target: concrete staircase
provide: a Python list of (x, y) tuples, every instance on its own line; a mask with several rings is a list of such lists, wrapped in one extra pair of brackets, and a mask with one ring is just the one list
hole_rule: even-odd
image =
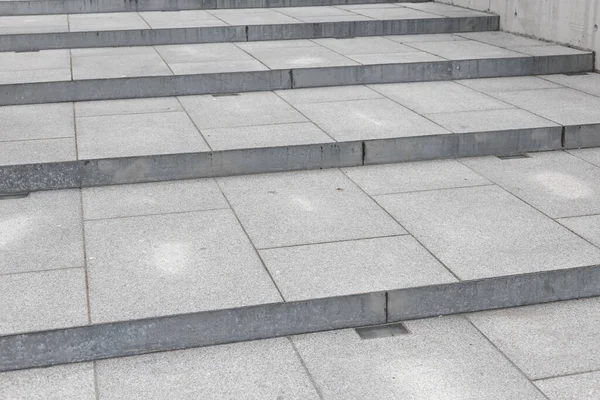
[[(20, 290), (0, 308), (10, 322), (0, 326), (0, 371), (28, 368), (248, 340), (600, 295), (600, 250), (558, 220), (581, 215), (557, 215), (536, 209), (530, 215), (516, 199), (504, 199), (504, 189), (519, 198), (520, 194), (479, 171), (481, 177), (454, 161), (408, 164), (390, 174), (375, 164), (485, 156), (518, 157), (530, 152), (600, 146), (600, 80), (594, 72), (594, 53), (500, 32), (497, 16), (432, 2), (330, 1), (97, 1), (0, 1), (0, 195), (0, 222), (12, 231), (0, 268), (0, 287), (30, 287), (31, 271), (41, 274), (37, 284), (51, 288), (46, 296), (19, 299)], [(473, 186), (465, 201), (500, 198), (509, 210), (504, 219), (524, 222), (513, 227), (543, 238), (550, 234), (557, 258), (568, 253), (571, 261), (462, 274), (414, 231), (378, 196), (433, 190), (426, 185), (405, 189), (412, 182), (426, 182), (446, 168), (453, 170), (438, 181), (476, 181), (472, 184), (433, 185), (438, 189)], [(149, 218), (154, 214), (166, 217), (105, 241), (143, 265), (146, 255), (116, 244), (121, 237), (136, 236), (140, 246), (175, 220), (174, 229), (208, 228), (219, 260), (196, 283), (220, 300), (195, 300), (156, 312), (117, 312), (97, 318), (94, 297), (101, 290), (89, 276), (95, 262), (93, 237), (117, 228), (99, 223), (121, 218)], [(332, 290), (300, 297), (288, 296), (263, 257), (272, 249), (405, 235), (409, 244), (380, 244), (370, 255), (400, 252), (427, 279), (409, 284), (374, 285), (344, 292)], [(56, 324), (64, 310), (58, 307), (45, 310), (48, 323), (28, 325), (19, 320), (64, 290), (65, 313), (72, 299), (69, 290), (83, 281), (86, 315)], [(269, 203), (272, 195), (285, 191), (298, 202), (305, 197), (330, 210), (306, 230), (319, 239), (294, 240), (294, 227), (302, 226), (309, 214), (290, 214), (284, 203)], [(58, 241), (42, 250), (60, 255), (65, 235), (76, 257), (53, 265), (52, 257), (36, 266), (14, 252), (28, 252), (27, 228)], [(267, 214), (292, 227), (276, 233), (282, 240), (261, 239), (251, 226)], [(103, 201), (116, 206), (122, 201), (144, 208), (158, 203), (162, 211), (87, 214)], [(414, 179), (400, 182), (396, 191), (370, 192), (369, 182), (391, 182), (406, 174)], [(76, 283), (44, 276), (70, 269), (83, 269)], [(193, 203), (208, 192), (213, 200), (190, 208), (170, 207), (184, 197)], [(461, 224), (465, 232), (494, 232), (482, 221)], [(236, 177), (243, 174), (333, 169), (276, 176)], [(62, 228), (58, 231), (19, 221), (41, 221), (56, 212), (57, 219), (46, 225)], [(206, 217), (177, 218), (177, 213), (206, 211)], [(454, 210), (463, 202), (459, 197), (439, 207)], [(347, 220), (353, 220), (349, 235), (337, 235)], [(252, 261), (222, 255), (252, 252)], [(260, 272), (234, 268), (247, 262), (259, 268)], [(428, 255), (414, 263), (414, 246)], [(517, 250), (513, 242), (493, 256)], [(230, 176), (216, 181), (175, 181)], [(363, 178), (349, 166), (371, 171)], [(372, 271), (363, 271), (356, 281), (368, 280)], [(98, 259), (110, 259), (111, 251), (99, 253)], [(230, 295), (245, 301), (225, 301)], [(194, 247), (192, 255), (207, 249)]]

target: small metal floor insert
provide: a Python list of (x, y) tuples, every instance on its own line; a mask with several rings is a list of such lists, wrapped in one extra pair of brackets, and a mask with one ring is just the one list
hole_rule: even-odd
[(354, 329), (363, 340), (397, 336), (409, 334), (408, 330), (403, 324), (398, 322), (389, 324), (365, 327), (359, 328)]

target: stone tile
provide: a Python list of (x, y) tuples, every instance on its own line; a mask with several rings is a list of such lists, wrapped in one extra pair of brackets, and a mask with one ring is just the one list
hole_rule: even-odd
[(393, 53), (366, 54), (352, 55), (348, 55), (347, 57), (364, 65), (381, 64), (411, 63), (424, 62), (430, 62), (445, 61), (441, 58), (424, 52), (414, 50), (413, 52)]
[(590, 163), (600, 167), (600, 148), (592, 148), (588, 149), (584, 149), (570, 150), (567, 152)]
[(235, 45), (240, 48), (250, 53), (257, 52), (266, 52), (278, 50), (284, 48), (289, 48), (308, 47), (319, 48), (322, 47), (312, 41), (307, 39), (301, 39), (297, 40), (287, 40), (265, 41), (243, 42), (236, 42)]
[(505, 77), (497, 78), (475, 79), (458, 80), (456, 82), (464, 86), (483, 92), (487, 93), (504, 92), (542, 89), (561, 88), (561, 86), (538, 77), (532, 76), (523, 76), (521, 77)]
[(488, 59), (495, 58), (527, 57), (526, 55), (487, 44), (474, 41), (444, 41), (442, 42), (429, 42), (411, 43), (410, 45), (420, 50), (434, 54), (450, 60)]
[(273, 49), (265, 50), (247, 50), (251, 55), (271, 69), (285, 69), (302, 68), (325, 67), (338, 66), (357, 65), (359, 64), (350, 59), (323, 47), (282, 47), (274, 51)]
[(203, 129), (202, 133), (213, 150), (223, 150), (266, 147), (287, 146), (306, 144), (329, 143), (335, 141), (315, 125), (309, 122), (303, 123), (281, 124), (226, 128), (208, 129)]
[(341, 16), (356, 16), (356, 14), (346, 10), (337, 7), (327, 6), (316, 6), (314, 7), (310, 6), (308, 7), (294, 7), (272, 8), (272, 10), (295, 18), (302, 17), (318, 17)]
[(242, 93), (236, 96), (185, 96), (179, 98), (184, 107), (199, 129), (218, 128), (227, 128), (245, 126), (277, 124), (300, 122), (307, 122), (306, 118), (275, 94), (271, 92), (256, 92), (252, 93)]
[(209, 150), (208, 146), (185, 112), (169, 112), (163, 113), (99, 116), (77, 118), (77, 142), (79, 159), (88, 159), (163, 154), (196, 152)]
[(352, 9), (352, 12), (379, 20), (402, 19), (420, 19), (443, 18), (442, 16), (409, 8), (402, 7), (388, 8), (380, 7), (382, 8), (360, 8)]
[(451, 5), (431, 2), (415, 3), (409, 3), (402, 3), (402, 6), (423, 11), (428, 12), (447, 17), (471, 17), (486, 16), (490, 14)]
[(549, 75), (544, 76), (543, 78), (550, 81), (597, 96), (600, 96), (600, 73), (588, 73), (581, 75), (567, 75), (565, 74)]
[(344, 55), (370, 54), (377, 53), (398, 53), (413, 52), (418, 51), (413, 48), (377, 35), (372, 37), (341, 38), (343, 39), (331, 38), (318, 39), (312, 40), (316, 43), (327, 48)]
[(8, 275), (0, 275), (0, 313), (3, 317), (0, 321), (0, 335), (5, 335), (33, 331), (55, 329), (88, 324), (88, 314), (86, 298), (86, 287), (85, 274), (82, 268), (60, 270)]
[(259, 248), (264, 248), (384, 236), (403, 234), (404, 230), (341, 172), (337, 170), (298, 172), (224, 178), (218, 181), (253, 242)]
[(228, 10), (211, 10), (209, 12), (218, 18), (231, 25), (251, 25), (274, 24), (281, 24), (300, 23), (297, 19), (291, 17), (270, 9), (232, 9)]
[(43, 192), (33, 192), (27, 198), (3, 200), (0, 209), (0, 274), (23, 272), (61, 268), (80, 267), (84, 266), (80, 198), (78, 190), (58, 190)]
[(600, 328), (597, 316), (600, 311), (600, 299), (592, 299), (571, 301), (471, 314), (468, 318), (511, 360), (531, 379), (536, 379), (600, 369), (600, 348), (596, 345), (600, 339)]
[(341, 5), (335, 6), (335, 7), (346, 10), (350, 10), (371, 9), (394, 9), (400, 6), (395, 3), (367, 3), (363, 4), (359, 4)]
[[(149, 76), (172, 75), (171, 71), (155, 50), (151, 47), (145, 47), (140, 50), (133, 51), (132, 54), (125, 53), (125, 49), (135, 49), (133, 48), (88, 49), (79, 52), (73, 50), (72, 62), (73, 76), (74, 79), (95, 79), (128, 77)], [(97, 50), (96, 52), (86, 50)]]
[(155, 46), (156, 50), (168, 64), (174, 63), (217, 62), (225, 63), (228, 61), (251, 60), (253, 58), (232, 43), (206, 43), (202, 44), (172, 45), (159, 46)]
[(30, 105), (8, 106), (0, 107), (0, 141), (15, 140), (21, 140), (49, 138), (74, 137), (73, 106), (71, 103), (61, 103), (57, 104), (40, 104)]
[(77, 102), (75, 102), (75, 110), (77, 117), (101, 116), (106, 115), (140, 114), (153, 113), (159, 113), (177, 111), (184, 111), (176, 97), (165, 97), (161, 98), (147, 98), (137, 99), (115, 100)]
[(513, 130), (548, 127), (555, 127), (558, 125), (553, 122), (537, 116), (524, 110), (516, 109), (505, 109), (503, 110), (469, 111), (461, 112), (454, 112), (431, 114), (427, 114), (428, 118), (443, 127), (455, 133), (484, 132), (502, 130)]
[(388, 99), (374, 99), (372, 100), (361, 100), (297, 105), (298, 110), (338, 141), (343, 141), (428, 135), (449, 133), (446, 130), (417, 114)]
[(332, 22), (349, 21), (363, 21), (372, 20), (372, 18), (366, 16), (360, 15), (349, 15), (327, 16), (303, 17), (296, 17), (299, 21), (307, 23)]
[(70, 32), (87, 31), (99, 31), (122, 30), (149, 29), (150, 27), (138, 13), (134, 12), (117, 12), (113, 13), (74, 14), (68, 15)]
[(60, 138), (58, 139), (41, 139), (21, 141), (14, 141), (0, 142), (0, 165), (7, 165), (28, 164), (67, 161), (76, 161), (75, 138)]
[(264, 250), (259, 252), (286, 301), (294, 301), (414, 287), (455, 282), (455, 278), (411, 236), (394, 236), (396, 237), (368, 239)]
[(181, 212), (207, 210), (229, 207), (216, 183), (211, 179), (203, 179), (201, 180), (190, 180), (124, 185), (89, 188), (82, 189), (84, 218), (88, 220), (97, 219)]
[(71, 80), (71, 72), (70, 68), (59, 68), (55, 69), (43, 69), (31, 70), (9, 71), (0, 71), (0, 84), (8, 84), (25, 83), (40, 82), (63, 81), (67, 81)]
[(594, 123), (600, 123), (600, 98), (568, 88), (558, 89), (536, 90), (506, 92), (493, 94), (495, 97), (541, 116), (557, 123), (565, 125), (572, 125)]
[(372, 99), (383, 98), (383, 96), (365, 86), (358, 86), (344, 86), (302, 89), (284, 90), (275, 91), (279, 96), (292, 105), (328, 102), (335, 102), (351, 100)]
[(516, 47), (515, 51), (521, 52), (528, 55), (540, 57), (541, 56), (569, 55), (575, 55), (590, 54), (590, 51), (583, 51), (571, 48), (564, 46), (554, 45), (538, 46), (532, 46)]
[(246, 306), (281, 301), (280, 296), (261, 263), (256, 253), (230, 209), (198, 212), (91, 221), (85, 223), (92, 322), (96, 323)]
[(463, 187), (491, 184), (490, 182), (457, 161), (451, 160), (435, 160), (429, 161), (382, 165), (354, 167), (342, 169), (346, 174), (357, 184), (370, 195), (376, 195), (429, 190)]
[(600, 215), (592, 215), (588, 216), (585, 216), (561, 219), (557, 221), (577, 234), (599, 247), (600, 247)]
[(262, 71), (270, 69), (258, 61), (253, 59), (245, 59), (247, 60), (229, 61), (206, 62), (192, 63), (170, 63), (169, 65), (174, 74), (179, 75), (205, 74), (210, 73), (239, 72), (246, 71)]
[(35, 399), (54, 400), (96, 400), (94, 385), (94, 370), (92, 362), (79, 364), (63, 365), (40, 369), (33, 369), (0, 373), (0, 398), (15, 400), (31, 400)]
[(69, 50), (44, 50), (36, 52), (3, 52), (0, 58), (0, 71), (19, 71), (42, 70), (65, 69), (70, 69), (70, 59)]
[(180, 11), (176, 11), (140, 12), (139, 15), (152, 29), (178, 28), (195, 27), (218, 26), (227, 26), (228, 24), (220, 20), (206, 11), (202, 10), (184, 10)]
[(297, 336), (292, 339), (312, 376), (322, 392), (325, 399), (382, 399), (386, 398), (488, 400), (503, 398), (540, 400), (544, 398), (528, 380), (515, 368), (471, 325), (461, 317), (446, 317), (416, 321), (408, 321), (404, 323), (411, 334), (362, 341), (354, 330), (344, 330)]
[(370, 85), (369, 87), (374, 90), (418, 113), (424, 114), (448, 112), (473, 111), (513, 108), (513, 106), (476, 91), (460, 85), (454, 82), (448, 81), (446, 82), (422, 82), (378, 85)]
[(16, 34), (35, 33), (58, 32), (68, 32), (68, 23), (66, 15), (26, 15), (24, 16), (6, 16), (0, 17), (0, 34)]
[(578, 158), (563, 152), (545, 152), (543, 153), (531, 153), (528, 158), (505, 160), (493, 157), (463, 159), (463, 163), (534, 207), (553, 218), (557, 218), (590, 214), (600, 214), (600, 169)]
[(488, 44), (501, 47), (512, 49), (519, 51), (518, 47), (551, 46), (551, 43), (512, 34), (506, 32), (496, 31), (491, 31), (489, 32), (477, 32), (457, 33), (456, 35), (469, 39)]
[(427, 42), (433, 42), (456, 41), (463, 41), (468, 39), (455, 34), (443, 33), (441, 34), (431, 34), (401, 35), (383, 36), (389, 39), (401, 43), (406, 43), (410, 45), (410, 43)]
[(558, 224), (498, 187), (487, 186), (378, 196), (377, 201), (387, 210), (411, 233), (461, 279), (467, 280), (593, 265), (600, 261), (600, 251)]
[(98, 377), (98, 387), (103, 399), (143, 398), (149, 400), (160, 400), (168, 398), (175, 398), (183, 400), (208, 399), (280, 399), (317, 400), (319, 397), (287, 338), (282, 338), (200, 348), (99, 361), (97, 365)]
[(536, 381), (535, 383), (550, 400), (570, 400), (574, 399), (583, 400), (596, 400), (600, 395), (600, 371), (574, 375)]
[(131, 47), (109, 47), (87, 48), (81, 48), (71, 49), (72, 56), (77, 57), (86, 57), (93, 56), (97, 57), (106, 56), (131, 56), (140, 55), (157, 54), (153, 47), (149, 46), (135, 46)]

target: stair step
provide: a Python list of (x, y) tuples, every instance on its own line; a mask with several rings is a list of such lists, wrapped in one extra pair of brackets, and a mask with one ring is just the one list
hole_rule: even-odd
[[(0, 4), (0, 15), (18, 15), (100, 13), (111, 12), (175, 11), (184, 10), (238, 9), (257, 8), (303, 7), (310, 6), (356, 6), (360, 7), (367, 5), (373, 8), (393, 3), (391, 0), (139, 0), (133, 1), (111, 0), (100, 0), (85, 2), (78, 0), (2, 0)], [(404, 3), (423, 3), (431, 0), (405, 0)]]
[(126, 13), (20, 16), (0, 17), (0, 51), (30, 51), (50, 49), (123, 46), (140, 46), (174, 44), (233, 42), (336, 37), (340, 38), (368, 36), (491, 31), (498, 29), (499, 17), (488, 14), (446, 5), (438, 5), (422, 10), (409, 3), (389, 3), (388, 8), (349, 8), (329, 6), (263, 9)]
[[(600, 238), (596, 229), (600, 203), (600, 150), (532, 153), (523, 158), (506, 160), (489, 157), (225, 178), (32, 193), (22, 198), (1, 200), (0, 218), (10, 235), (0, 259), (4, 266), (0, 279), (0, 309), (5, 317), (0, 325), (0, 371), (5, 371), (351, 327), (600, 295)], [(585, 195), (572, 202), (573, 189), (565, 197), (564, 175), (585, 190)]]
[(407, 82), (585, 72), (592, 71), (594, 66), (593, 53), (550, 44), (500, 32), (476, 32), (451, 35), (426, 35), (254, 42), (250, 43), (231, 43), (62, 50), (48, 50), (37, 53), (4, 53), (0, 65), (0, 105), (192, 95), (233, 93), (331, 86)]
[(446, 82), (428, 82), (243, 93), (231, 96), (196, 96), (55, 104), (2, 107), (3, 120), (14, 122), (5, 130), (0, 143), (0, 193), (18, 193), (42, 190), (311, 169), (330, 168), (432, 159), (490, 155), (504, 156), (526, 152), (600, 146), (600, 97), (567, 87), (587, 87), (590, 92), (598, 88), (598, 74), (583, 76), (516, 77)]

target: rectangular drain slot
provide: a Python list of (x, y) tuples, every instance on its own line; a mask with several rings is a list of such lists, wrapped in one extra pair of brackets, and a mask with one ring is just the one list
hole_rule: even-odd
[(25, 198), (29, 196), (29, 192), (25, 193), (21, 193), (7, 194), (0, 194), (0, 201), (3, 200), (20, 199)]
[(503, 156), (498, 156), (496, 157), (502, 160), (508, 160), (517, 159), (530, 158), (529, 155), (522, 153), (524, 154), (519, 154)]
[(409, 332), (405, 326), (401, 323), (392, 323), (383, 325), (373, 326), (358, 328), (354, 329), (363, 340), (397, 336), (409, 334)]
[(221, 93), (219, 94), (213, 94), (212, 97), (222, 97), (235, 96), (239, 96), (239, 93)]

